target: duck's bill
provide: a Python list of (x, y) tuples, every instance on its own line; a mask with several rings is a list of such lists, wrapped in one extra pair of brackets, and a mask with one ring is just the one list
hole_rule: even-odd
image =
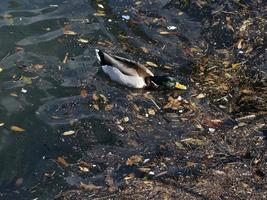
[(188, 88), (184, 85), (179, 83), (176, 83), (175, 88), (183, 90), (186, 90)]

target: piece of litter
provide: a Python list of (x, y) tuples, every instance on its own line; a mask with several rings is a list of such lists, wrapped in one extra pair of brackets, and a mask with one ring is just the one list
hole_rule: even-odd
[(175, 26), (168, 26), (167, 29), (170, 30), (176, 30), (178, 28)]
[(130, 16), (128, 15), (122, 15), (122, 18), (126, 20), (129, 20), (130, 18)]
[(23, 88), (21, 90), (22, 93), (27, 93), (27, 90)]
[(215, 131), (215, 129), (214, 128), (210, 128), (208, 129), (210, 133), (214, 133)]

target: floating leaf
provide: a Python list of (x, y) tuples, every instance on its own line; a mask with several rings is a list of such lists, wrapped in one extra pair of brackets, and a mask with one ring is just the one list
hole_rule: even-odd
[(64, 167), (68, 167), (69, 165), (63, 156), (61, 156), (57, 158), (57, 162), (64, 166)]
[(15, 132), (23, 132), (26, 130), (22, 128), (17, 126), (11, 126), (10, 129), (11, 130)]
[(95, 14), (94, 12), (94, 16), (105, 16), (106, 15), (104, 11), (99, 10), (99, 12), (98, 10)]
[(154, 67), (158, 67), (158, 65), (153, 62), (149, 61), (148, 61), (145, 63), (149, 66)]
[(5, 124), (6, 123), (0, 122), (0, 127), (4, 126)]
[(79, 169), (84, 172), (89, 172), (89, 169), (87, 167), (79, 166)]
[(205, 144), (203, 143), (205, 142), (199, 139), (189, 138), (187, 138), (182, 140), (181, 141), (187, 144), (195, 145), (199, 145), (198, 146)]
[(140, 155), (134, 155), (129, 158), (128, 159), (126, 163), (128, 166), (133, 166), (131, 165), (137, 164), (143, 160), (143, 157)]
[(34, 69), (38, 70), (42, 69), (44, 65), (40, 64), (35, 64), (33, 65)]
[(149, 108), (148, 110), (148, 114), (154, 116), (156, 113), (154, 109), (153, 108)]
[(75, 134), (75, 131), (71, 130), (67, 131), (66, 131), (62, 134), (65, 136), (69, 136)]
[(73, 31), (69, 30), (65, 30), (62, 32), (66, 35), (74, 36), (78, 34), (77, 33)]
[(102, 188), (102, 186), (97, 186), (93, 184), (84, 184), (82, 181), (80, 184), (80, 188), (86, 190), (90, 191), (94, 190), (98, 190)]
[(86, 98), (88, 95), (88, 93), (86, 89), (82, 89), (80, 93), (80, 96), (84, 98)]
[(158, 32), (162, 35), (166, 35), (170, 34), (170, 32), (164, 31), (162, 31)]
[(92, 98), (94, 101), (98, 101), (99, 98), (96, 92), (97, 91), (94, 91), (92, 97)]
[(99, 105), (97, 104), (93, 104), (93, 107), (94, 109), (99, 111)]
[(86, 39), (79, 38), (77, 41), (81, 43), (88, 43), (90, 41)]
[(109, 111), (113, 109), (114, 105), (112, 104), (107, 104), (104, 109), (106, 110), (104, 111)]
[(30, 77), (25, 76), (21, 76), (20, 79), (21, 80), (26, 84), (32, 84), (32, 78)]
[(0, 73), (4, 70), (2, 69), (4, 68), (0, 67)]
[(150, 51), (145, 47), (140, 47), (141, 49), (144, 53), (148, 53)]
[(201, 93), (196, 96), (197, 99), (201, 99), (205, 97), (205, 94)]

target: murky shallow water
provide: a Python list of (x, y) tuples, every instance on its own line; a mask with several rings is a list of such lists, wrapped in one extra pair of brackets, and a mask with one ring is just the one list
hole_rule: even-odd
[[(151, 69), (156, 73), (172, 73), (184, 75), (191, 73), (190, 62), (182, 55), (181, 47), (192, 45), (200, 38), (200, 25), (196, 19), (185, 14), (177, 15), (176, 11), (170, 6), (166, 5), (168, 1), (149, 1), (140, 3), (135, 1), (119, 1), (51, 0), (47, 1), (35, 0), (27, 0), (15, 1), (1, 0), (0, 5), (0, 66), (3, 70), (0, 74), (0, 122), (4, 122), (4, 126), (0, 127), (0, 192), (8, 194), (7, 199), (14, 196), (22, 198), (37, 196), (47, 199), (51, 198), (61, 190), (66, 184), (65, 180), (58, 178), (56, 182), (59, 186), (51, 185), (44, 186), (42, 193), (30, 195), (37, 183), (43, 180), (43, 174), (57, 170), (61, 170), (53, 159), (63, 155), (68, 155), (68, 161), (74, 160), (81, 156), (79, 150), (75, 149), (74, 142), (61, 136), (63, 132), (74, 128), (69, 126), (70, 122), (82, 120), (91, 122), (91, 133), (95, 136), (97, 143), (111, 146), (116, 139), (116, 135), (110, 135), (105, 123), (113, 117), (129, 114), (129, 100), (125, 97), (131, 93), (141, 94), (145, 91), (135, 91), (123, 88), (113, 83), (99, 73), (94, 51), (96, 47), (108, 50), (143, 62), (150, 61), (157, 62), (161, 67)], [(110, 112), (97, 112), (91, 107), (87, 107), (91, 99), (78, 96), (82, 87), (86, 87), (91, 98), (92, 90), (104, 94), (117, 106)], [(27, 131), (20, 133), (12, 132), (9, 127), (13, 125), (21, 127)], [(64, 30), (75, 31), (77, 35), (64, 35)], [(140, 103), (153, 105), (151, 101), (140, 98)], [(83, 135), (76, 137), (76, 142), (83, 143)], [(176, 26), (177, 30), (169, 31), (167, 26)], [(81, 38), (86, 39), (89, 43), (82, 43), (77, 40)], [(140, 47), (148, 49), (149, 53), (145, 54)], [(99, 16), (95, 14), (104, 12), (106, 16)], [(162, 66), (173, 66), (170, 70)], [(165, 36), (166, 31), (173, 32)], [(68, 54), (66, 62), (63, 60)], [(126, 15), (126, 20), (121, 16)]]

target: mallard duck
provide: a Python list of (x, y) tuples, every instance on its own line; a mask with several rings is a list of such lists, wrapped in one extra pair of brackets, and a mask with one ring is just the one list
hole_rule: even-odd
[(156, 88), (173, 89), (175, 88), (184, 90), (188, 88), (184, 85), (179, 83), (174, 77), (166, 76), (156, 76), (147, 68), (143, 65), (137, 62), (124, 58), (118, 56), (114, 56), (104, 52), (96, 48), (96, 55), (98, 60), (102, 67), (103, 72), (109, 76), (111, 80), (112, 80), (128, 87), (135, 88)]

